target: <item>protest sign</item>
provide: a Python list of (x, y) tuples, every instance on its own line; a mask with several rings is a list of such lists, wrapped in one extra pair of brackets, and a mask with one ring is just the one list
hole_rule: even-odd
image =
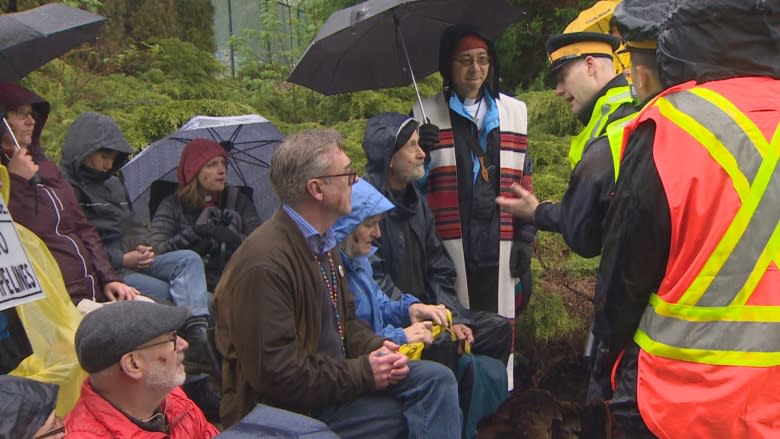
[(12, 218), (1, 195), (0, 198), (0, 310), (2, 310), (43, 298), (44, 294), (32, 265), (23, 247)]

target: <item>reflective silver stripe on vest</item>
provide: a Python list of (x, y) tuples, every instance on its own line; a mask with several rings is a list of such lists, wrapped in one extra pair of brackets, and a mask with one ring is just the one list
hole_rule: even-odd
[(749, 137), (745, 135), (741, 127), (721, 109), (704, 99), (692, 93), (686, 91), (664, 97), (669, 102), (676, 108), (694, 118), (718, 138), (736, 160), (743, 174), (749, 182), (753, 182), (762, 162), (762, 158), (757, 147)]
[(695, 322), (666, 317), (655, 313), (650, 305), (642, 317), (640, 327), (656, 341), (672, 346), (714, 351), (767, 352), (780, 352), (780, 323), (716, 321), (712, 322)]
[[(734, 300), (749, 278), (760, 255), (766, 246), (777, 225), (777, 220), (780, 216), (780, 169), (776, 164), (770, 182), (744, 232), (726, 261), (698, 301), (696, 306), (727, 306)], [(716, 106), (690, 92), (683, 92), (669, 96), (667, 100), (680, 110), (692, 117), (718, 138), (736, 160), (737, 164), (749, 182), (753, 183), (763, 161), (756, 146), (733, 119)]]

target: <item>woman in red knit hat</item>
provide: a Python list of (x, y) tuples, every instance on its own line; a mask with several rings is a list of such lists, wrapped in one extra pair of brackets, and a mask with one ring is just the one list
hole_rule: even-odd
[(215, 142), (207, 139), (194, 139), (185, 146), (177, 169), (178, 189), (175, 193), (163, 199), (156, 211), (151, 223), (151, 233), (152, 245), (158, 254), (181, 249), (192, 249), (203, 257), (209, 290), (213, 291), (229, 258), (248, 234), (262, 223), (252, 200), (237, 187), (230, 187), (225, 184), (227, 169), (227, 154), (224, 148)]

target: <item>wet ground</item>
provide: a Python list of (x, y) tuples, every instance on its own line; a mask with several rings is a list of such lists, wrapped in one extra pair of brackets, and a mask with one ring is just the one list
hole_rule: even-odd
[[(519, 371), (520, 379), (515, 381), (516, 387), (507, 400), (495, 414), (481, 422), (478, 434), (478, 439), (552, 439), (601, 438), (606, 436), (602, 430), (607, 424), (603, 407), (583, 407), (587, 379), (587, 371), (582, 358), (583, 349), (587, 334), (585, 330), (581, 329), (565, 337), (536, 345), (526, 352), (528, 367)], [(587, 328), (592, 315), (592, 296), (594, 280), (590, 278), (574, 281), (561, 277), (547, 276), (536, 280), (547, 291), (553, 291), (560, 295), (570, 315), (583, 323), (582, 327)]]

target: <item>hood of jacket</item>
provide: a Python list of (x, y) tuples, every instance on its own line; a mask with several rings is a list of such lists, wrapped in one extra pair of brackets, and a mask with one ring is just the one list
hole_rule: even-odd
[(487, 86), (493, 96), (497, 99), (499, 98), (499, 63), (494, 43), (471, 26), (467, 25), (453, 25), (446, 29), (443, 33), (440, 40), (439, 55), (439, 71), (443, 79), (443, 85), (445, 90), (452, 90), (452, 66), (455, 53), (453, 53), (459, 41), (465, 36), (470, 35), (474, 35), (485, 41), (488, 47), (488, 54), (490, 57), (490, 69), (488, 77), (482, 87)]
[(382, 113), (367, 120), (363, 142), (363, 147), (367, 160), (365, 169), (366, 175), (370, 182), (381, 191), (385, 192), (387, 184), (387, 174), (391, 159), (395, 152), (395, 145), (396, 137), (401, 127), (412, 117), (398, 113)]
[(702, 82), (748, 76), (764, 76), (780, 79), (780, 2), (761, 0), (680, 0), (675, 2), (670, 13), (662, 24), (658, 41), (658, 63), (664, 88), (692, 80)]
[(366, 180), (360, 179), (352, 187), (352, 199), (351, 197), (352, 210), (350, 214), (340, 217), (333, 226), (333, 229), (337, 242), (340, 242), (356, 229), (358, 225), (370, 217), (387, 212), (395, 207), (394, 205)]
[(3, 396), (0, 406), (0, 439), (32, 438), (38, 429), (42, 427), (54, 409), (57, 397), (58, 389), (57, 385), (46, 383), (9, 375), (2, 375), (0, 379), (0, 392)]
[[(39, 113), (39, 117), (34, 128), (32, 138), (32, 142), (28, 150), (34, 158), (42, 154), (40, 143), (40, 137), (50, 111), (50, 104), (41, 97), (29, 90), (16, 84), (7, 82), (0, 82), (0, 113), (4, 115), (7, 112), (15, 109), (22, 105), (29, 104), (35, 112)], [(5, 126), (0, 121), (0, 133), (5, 132)], [(5, 163), (5, 157), (3, 157), (3, 163)]]
[[(105, 179), (115, 174), (118, 169), (127, 161), (132, 148), (116, 123), (110, 117), (98, 113), (89, 112), (79, 115), (69, 128), (63, 145), (60, 166), (63, 171), (69, 178), (78, 180), (87, 179)], [(90, 154), (101, 149), (109, 149), (118, 153), (113, 163), (112, 169), (107, 172), (100, 172), (89, 169), (82, 165), (83, 160)]]

